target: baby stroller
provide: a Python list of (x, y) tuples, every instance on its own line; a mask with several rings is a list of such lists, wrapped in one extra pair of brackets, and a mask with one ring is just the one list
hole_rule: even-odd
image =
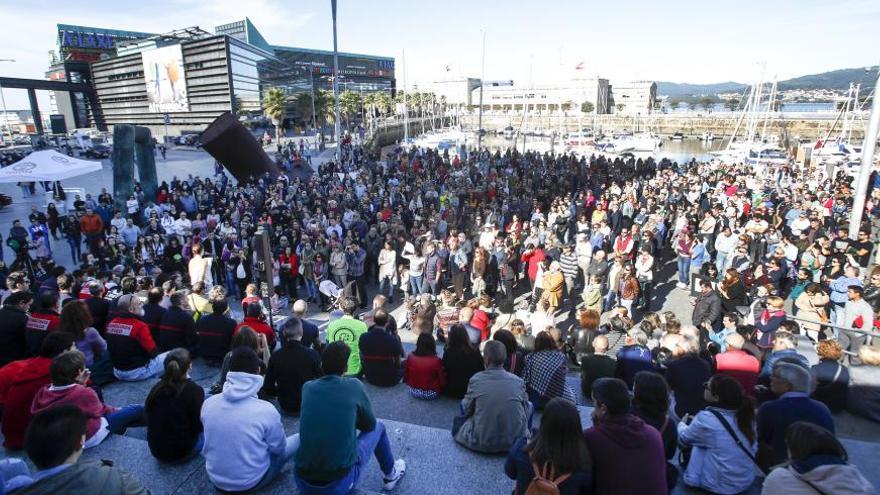
[(338, 309), (338, 301), (343, 292), (333, 281), (327, 280), (319, 282), (318, 290), (325, 297), (328, 302), (327, 306), (331, 309)]

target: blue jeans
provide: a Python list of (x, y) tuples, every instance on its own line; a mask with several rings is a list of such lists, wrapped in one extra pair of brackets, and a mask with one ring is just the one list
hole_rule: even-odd
[(394, 459), (384, 424), (378, 421), (373, 431), (359, 433), (357, 441), (358, 460), (344, 477), (325, 485), (318, 485), (310, 483), (295, 475), (294, 479), (300, 492), (305, 495), (346, 495), (356, 487), (360, 477), (362, 469), (368, 465), (371, 456), (375, 455), (383, 474), (387, 476), (392, 474), (394, 467)]
[(235, 282), (235, 272), (228, 270), (226, 270), (226, 285), (227, 293), (228, 297), (234, 298), (238, 298), (238, 293), (237, 286)]
[(308, 296), (308, 298), (314, 301), (318, 300), (319, 295), (316, 283), (313, 279), (305, 279), (305, 284)]
[(144, 415), (144, 405), (130, 405), (122, 408), (115, 412), (107, 414), (104, 416), (108, 423), (108, 429), (111, 433), (120, 435), (125, 433), (126, 429), (130, 426), (143, 425)]
[(81, 254), (81, 248), (82, 242), (81, 238), (69, 237), (68, 236), (67, 241), (71, 250), (71, 255), (74, 263), (77, 263), (79, 261)]
[(417, 296), (423, 293), (424, 287), (424, 279), (422, 275), (415, 276), (411, 275), (409, 281), (411, 289), (411, 293), (413, 296)]
[(389, 298), (393, 298), (395, 288), (394, 279), (390, 277), (383, 277), (379, 283), (379, 287), (378, 291), (380, 294), (383, 293), (386, 284), (388, 288), (387, 294)]
[[(267, 486), (277, 478), (286, 463), (294, 456), (300, 445), (300, 440), (299, 433), (286, 438), (284, 451), (279, 454), (270, 454), (270, 465), (265, 474), (258, 484), (254, 486), (251, 490), (258, 490)], [(203, 437), (201, 442), (204, 443)]]
[(715, 263), (718, 270), (719, 274), (724, 274), (724, 267), (726, 264), (729, 253), (724, 253), (719, 250), (716, 254), (716, 258)]
[(691, 257), (678, 256), (678, 274), (679, 282), (686, 285), (689, 283), (689, 276)]

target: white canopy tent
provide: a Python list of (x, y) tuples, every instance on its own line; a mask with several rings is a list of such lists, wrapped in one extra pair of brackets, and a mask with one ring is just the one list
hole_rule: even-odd
[(99, 162), (86, 160), (70, 157), (53, 150), (34, 152), (17, 162), (0, 169), (0, 183), (10, 183), (40, 181), (53, 181), (64, 180), (102, 170), (102, 164)]

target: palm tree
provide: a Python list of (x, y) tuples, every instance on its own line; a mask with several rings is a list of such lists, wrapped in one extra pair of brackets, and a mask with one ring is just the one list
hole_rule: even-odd
[(391, 103), (391, 98), (389, 93), (384, 92), (380, 92), (374, 93), (375, 104), (380, 115), (387, 115), (390, 111)]
[(340, 112), (346, 121), (349, 126), (352, 118), (360, 111), (362, 105), (362, 98), (361, 94), (353, 91), (344, 91), (339, 96)]
[(306, 125), (311, 125), (313, 117), (312, 112), (312, 96), (310, 93), (304, 92), (296, 95), (294, 99), (294, 104), (297, 112), (301, 117), (302, 122)]
[(334, 123), (335, 116), (333, 95), (331, 91), (327, 90), (319, 90), (315, 92), (315, 107), (316, 117), (319, 123), (327, 124)]
[(276, 142), (280, 140), (281, 134), (281, 127), (287, 112), (288, 97), (283, 89), (275, 87), (267, 90), (264, 95), (263, 100), (263, 109), (264, 113), (272, 122), (275, 127), (275, 132)]

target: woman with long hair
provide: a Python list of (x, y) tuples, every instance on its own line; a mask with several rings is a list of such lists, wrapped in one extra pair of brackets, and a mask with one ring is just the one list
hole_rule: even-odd
[(442, 360), (447, 379), (447, 383), (443, 393), (448, 396), (459, 399), (463, 398), (466, 392), (470, 378), (479, 371), (483, 371), (484, 365), (480, 352), (472, 345), (467, 331), (462, 324), (453, 324), (450, 329)]
[(78, 350), (84, 354), (86, 367), (93, 371), (92, 368), (96, 363), (109, 358), (107, 351), (107, 343), (93, 326), (93, 319), (85, 302), (80, 300), (70, 300), (62, 308), (58, 330), (73, 335)]
[(691, 447), (691, 455), (683, 476), (684, 483), (688, 486), (723, 495), (741, 493), (752, 485), (756, 473), (754, 457), (756, 450), (755, 407), (751, 398), (746, 396), (739, 382), (728, 375), (715, 375), (705, 384), (704, 397), (709, 405), (694, 416), (685, 415), (678, 426), (679, 442), (686, 448)]
[(506, 347), (507, 355), (504, 366), (504, 370), (521, 377), (524, 363), (524, 353), (520, 348), (515, 337), (511, 331), (504, 329), (499, 329), (493, 335), (492, 340), (500, 341)]
[(487, 259), (488, 255), (486, 250), (481, 247), (477, 247), (474, 252), (472, 266), (470, 275), (471, 285), (471, 291), (474, 296), (478, 297), (484, 293), (486, 289), (486, 283), (485, 278), (487, 266)]
[[(536, 475), (540, 475), (545, 479), (556, 483), (560, 494), (566, 495), (589, 494), (592, 488), (591, 458), (583, 436), (583, 430), (578, 410), (573, 403), (556, 397), (548, 402), (544, 410), (538, 432), (530, 441), (524, 438), (517, 441), (510, 450), (505, 465), (505, 472), (509, 478), (516, 480), (515, 495), (522, 495), (526, 493)], [(540, 472), (535, 474), (535, 466)]]
[(203, 389), (189, 378), (191, 363), (190, 353), (186, 349), (176, 348), (168, 352), (164, 362), (164, 373), (161, 379), (151, 390), (145, 402), (145, 414), (147, 425), (147, 439), (150, 450), (154, 457), (164, 462), (176, 462), (186, 460), (200, 453), (204, 442), (203, 426), (200, 419), (200, 413), (205, 394)]
[(407, 358), (404, 364), (404, 381), (408, 386), (410, 394), (415, 398), (429, 400), (436, 399), (442, 391), (446, 383), (446, 376), (442, 361), (436, 354), (436, 342), (431, 333), (421, 333), (417, 339), (416, 348)]
[(843, 445), (833, 433), (815, 424), (799, 420), (786, 429), (785, 441), (788, 448), (789, 461), (774, 469), (765, 479), (762, 494), (767, 495), (814, 495), (819, 494), (850, 495), (876, 493), (875, 488), (865, 478), (856, 467), (848, 463), (848, 455)]
[(738, 272), (733, 268), (727, 268), (724, 273), (724, 278), (718, 286), (718, 291), (721, 297), (721, 301), (723, 312), (727, 313), (736, 312), (738, 307), (747, 305), (746, 288), (740, 277)]

